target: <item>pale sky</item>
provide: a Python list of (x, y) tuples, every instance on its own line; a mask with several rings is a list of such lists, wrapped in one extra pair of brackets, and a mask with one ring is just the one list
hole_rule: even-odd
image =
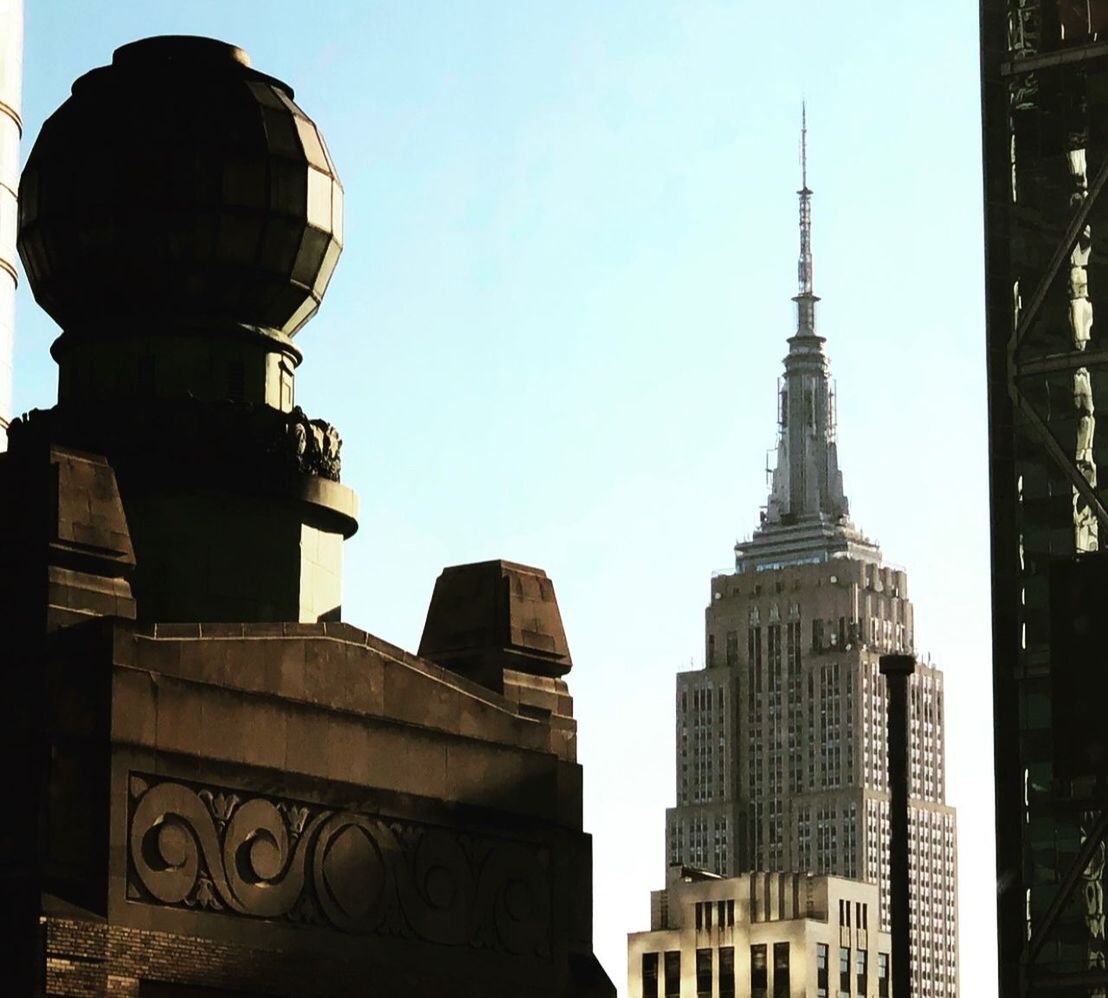
[[(909, 573), (919, 648), (945, 669), (950, 801), (959, 809), (961, 992), (973, 998), (996, 996), (987, 498), (977, 4), (758, 3), (639, 0), (503, 0), (294, 3), (275, 0), (26, 0), (23, 156), (77, 75), (109, 61), (115, 46), (153, 33), (207, 34), (244, 47), (260, 70), (288, 81), (327, 139), (346, 191), (346, 248), (319, 316), (303, 330), (296, 401), (343, 432), (344, 480), (361, 495), (360, 531), (346, 546), (345, 620), (415, 650), (434, 581), (443, 566), (500, 557), (544, 567), (554, 581), (575, 664), (570, 676), (585, 777), (585, 824), (594, 837), (596, 952), (623, 994), (626, 932), (649, 928), (649, 890), (664, 885), (664, 808), (674, 803), (674, 673), (703, 663), (703, 615), (712, 571), (731, 568), (733, 542), (753, 530), (766, 495), (765, 452), (773, 446), (776, 381), (795, 317), (799, 108), (807, 98), (818, 318), (838, 385), (840, 460), (855, 522)], [(54, 403), (56, 370), (47, 350), (57, 330), (22, 285), (17, 307), (15, 412)]]

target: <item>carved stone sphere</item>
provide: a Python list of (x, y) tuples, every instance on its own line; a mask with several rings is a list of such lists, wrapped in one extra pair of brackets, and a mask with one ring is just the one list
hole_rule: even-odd
[(46, 121), (27, 161), (20, 186), (19, 251), (36, 300), (70, 335), (81, 337), (125, 329), (189, 325), (245, 326), (291, 336), (315, 313), (341, 252), (343, 190), (317, 127), (294, 102), (290, 86), (250, 68), (248, 55), (231, 45), (200, 37), (164, 36), (134, 42), (117, 49), (111, 63), (76, 80), (70, 98)]

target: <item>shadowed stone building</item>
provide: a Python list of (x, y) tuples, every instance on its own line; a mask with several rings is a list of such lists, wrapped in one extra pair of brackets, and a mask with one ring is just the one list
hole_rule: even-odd
[(2, 725), (6, 784), (17, 805), (0, 831), (6, 994), (164, 996), (502, 995), (614, 995), (591, 951), (591, 841), (583, 832), (566, 639), (551, 582), (541, 570), (498, 560), (446, 569), (436, 583), (418, 656), (341, 622), (341, 543), (356, 530), (356, 496), (340, 482), (341, 442), (335, 427), (305, 414), (294, 398), (298, 332), (316, 311), (342, 248), (342, 189), (321, 136), (285, 84), (254, 70), (241, 50), (205, 38), (155, 38), (119, 48), (110, 65), (84, 75), (35, 141), (21, 183), (19, 248), (35, 297), (60, 325), (58, 405), (12, 421), (9, 452), (0, 457), (0, 655), (7, 669)]
[[(759, 530), (735, 547), (735, 572), (714, 577), (706, 617), (706, 668), (678, 675), (676, 706), (676, 806), (667, 812), (667, 861), (730, 876), (755, 871), (831, 874), (869, 882), (879, 887), (882, 928), (889, 928), (889, 807), (885, 682), (879, 671), (880, 654), (914, 650), (913, 617), (905, 572), (884, 563), (880, 549), (852, 523), (837, 458), (834, 392), (822, 338), (816, 331), (810, 238), (810, 195), (805, 179), (800, 194), (801, 243), (796, 333), (790, 338), (779, 385), (777, 462)], [(955, 811), (945, 803), (943, 676), (939, 669), (920, 663), (911, 682), (912, 992), (919, 998), (952, 998), (958, 993)]]

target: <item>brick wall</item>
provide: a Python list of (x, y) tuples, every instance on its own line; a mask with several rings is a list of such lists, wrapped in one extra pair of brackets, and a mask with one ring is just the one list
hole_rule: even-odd
[[(257, 996), (317, 995), (341, 993), (347, 988), (333, 969), (329, 972), (313, 960), (309, 965), (279, 952), (265, 951), (233, 943), (149, 931), (88, 921), (52, 917), (46, 920), (46, 995), (86, 998), (109, 995), (126, 998), (190, 998), (194, 994), (214, 997), (226, 993), (242, 998)], [(155, 982), (179, 987), (150, 986)]]

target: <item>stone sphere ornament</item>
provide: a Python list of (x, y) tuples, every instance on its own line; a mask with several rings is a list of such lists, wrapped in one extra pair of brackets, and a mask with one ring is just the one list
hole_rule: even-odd
[(291, 86), (251, 68), (248, 55), (234, 46), (201, 37), (166, 36), (137, 41), (116, 50), (111, 65), (90, 71), (75, 82), (70, 98), (45, 122), (27, 160), (20, 187), (19, 251), (36, 300), (69, 335), (76, 338), (194, 324), (243, 327), (291, 338), (316, 312), (342, 250), (343, 191), (319, 130), (294, 101)]

